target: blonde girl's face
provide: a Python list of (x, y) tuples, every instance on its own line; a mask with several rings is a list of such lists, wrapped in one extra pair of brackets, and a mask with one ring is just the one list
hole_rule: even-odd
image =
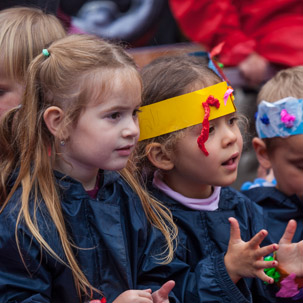
[[(99, 169), (110, 170), (119, 170), (125, 167), (129, 157), (134, 149), (139, 137), (139, 130), (137, 114), (141, 103), (141, 83), (138, 77), (128, 75), (122, 72), (121, 75), (117, 74), (113, 77), (109, 79), (110, 83), (110, 87), (105, 94), (101, 92), (92, 92), (92, 95), (100, 96), (102, 100), (95, 100), (89, 103), (82, 112), (76, 125), (69, 131), (69, 135), (64, 146), (59, 146), (64, 160), (59, 163), (59, 170), (66, 170), (65, 172), (79, 180), (83, 183), (89, 182), (89, 178)], [(98, 85), (94, 85), (94, 89), (99, 90)], [(69, 163), (66, 166), (65, 162)]]
[(167, 174), (165, 182), (173, 189), (186, 196), (192, 198), (206, 198), (210, 193), (210, 186), (228, 186), (236, 180), (239, 161), (241, 155), (243, 143), (242, 137), (238, 126), (236, 114), (234, 113), (210, 121), (209, 137), (205, 144), (205, 146), (210, 155), (206, 156), (198, 147), (197, 140), (201, 132), (202, 124), (187, 128), (183, 136), (177, 142), (175, 150), (171, 156), (175, 167)]
[(0, 117), (6, 112), (16, 106), (20, 104), (21, 102), (23, 90), (23, 85), (20, 83), (16, 82), (16, 80), (12, 79), (6, 75), (0, 66)]

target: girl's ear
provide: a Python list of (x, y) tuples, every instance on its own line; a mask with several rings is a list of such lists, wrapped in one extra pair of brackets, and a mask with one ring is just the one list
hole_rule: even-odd
[(156, 167), (160, 169), (168, 171), (169, 170), (173, 169), (174, 165), (174, 164), (165, 149), (162, 144), (155, 142), (148, 144), (145, 149), (145, 151), (150, 162)]
[(56, 106), (51, 106), (46, 109), (43, 115), (43, 118), (47, 127), (54, 137), (58, 138), (59, 139), (65, 139), (65, 137), (62, 132), (62, 123), (64, 116), (64, 111), (60, 108)]
[(254, 149), (259, 163), (263, 168), (267, 170), (271, 168), (271, 162), (269, 157), (267, 148), (265, 142), (261, 139), (257, 137), (254, 137), (252, 141), (252, 144)]

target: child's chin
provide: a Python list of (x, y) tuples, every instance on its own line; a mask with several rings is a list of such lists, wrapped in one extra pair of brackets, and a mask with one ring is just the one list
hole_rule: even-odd
[(237, 179), (237, 175), (233, 176), (231, 176), (225, 180), (224, 180), (220, 186), (223, 187), (231, 186), (236, 180)]
[(108, 166), (106, 168), (102, 168), (105, 170), (112, 171), (119, 171), (123, 169), (127, 166), (127, 161), (119, 161), (119, 163), (114, 163), (116, 164)]

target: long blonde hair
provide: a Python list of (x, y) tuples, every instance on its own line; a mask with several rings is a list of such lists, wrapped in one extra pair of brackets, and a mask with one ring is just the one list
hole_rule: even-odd
[(66, 34), (65, 30), (59, 20), (53, 15), (44, 13), (42, 10), (34, 8), (22, 7), (15, 7), (0, 11), (0, 60), (3, 70), (5, 70), (8, 76), (19, 82), (23, 82), (26, 71), (30, 62), (40, 53), (43, 48), (47, 46), (52, 42), (58, 39), (63, 38)]
[[(32, 62), (27, 73), (25, 93), (20, 109), (13, 109), (5, 115), (0, 125), (0, 170), (1, 174), (0, 187), (0, 201), (3, 201), (0, 211), (5, 208), (18, 186), (22, 185), (21, 207), (16, 225), (16, 229), (22, 217), (35, 238), (48, 253), (63, 262), (39, 232), (38, 223), (34, 220), (35, 214), (31, 216), (29, 209), (29, 203), (37, 203), (37, 195), (41, 196), (58, 231), (68, 264), (72, 271), (79, 296), (83, 293), (89, 296), (93, 290), (97, 291), (88, 281), (77, 262), (72, 250), (72, 245), (68, 239), (60, 202), (53, 173), (51, 161), (48, 155), (49, 146), (55, 151), (56, 141), (47, 128), (43, 119), (43, 112), (50, 106), (58, 106), (64, 110), (66, 124), (76, 123), (87, 101), (89, 82), (89, 74), (96, 72), (106, 75), (114, 70), (129, 71), (131, 75), (139, 76), (135, 65), (131, 57), (120, 47), (106, 42), (92, 36), (80, 35), (72, 35), (52, 43), (48, 49), (49, 57), (40, 54)], [(166, 256), (163, 262), (168, 262), (172, 259), (174, 250), (173, 242), (177, 234), (177, 229), (172, 219), (171, 213), (160, 203), (152, 199), (140, 186), (127, 167), (120, 173), (139, 196), (146, 215), (150, 222), (163, 233), (167, 243)], [(6, 186), (12, 173), (18, 169), (18, 176), (12, 188), (7, 193)], [(30, 193), (35, 198), (33, 202), (29, 200)]]

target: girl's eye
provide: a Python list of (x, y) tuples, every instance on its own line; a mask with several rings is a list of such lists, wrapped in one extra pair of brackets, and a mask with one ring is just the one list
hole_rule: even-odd
[(0, 90), (0, 96), (2, 96), (7, 92), (5, 90), (1, 89)]
[(299, 162), (292, 163), (300, 170), (303, 170), (303, 162), (301, 161)]
[(237, 122), (238, 118), (237, 117), (233, 117), (229, 119), (229, 124), (232, 125), (233, 125)]
[(120, 113), (116, 112), (117, 113), (114, 113), (110, 115), (109, 114), (109, 118), (113, 119), (117, 119), (121, 116)]
[(213, 131), (214, 133), (215, 127), (214, 126), (210, 126), (209, 129), (209, 133), (210, 135)]
[(133, 111), (133, 116), (136, 117), (139, 115), (137, 114), (141, 112), (141, 110), (137, 109), (136, 109)]

